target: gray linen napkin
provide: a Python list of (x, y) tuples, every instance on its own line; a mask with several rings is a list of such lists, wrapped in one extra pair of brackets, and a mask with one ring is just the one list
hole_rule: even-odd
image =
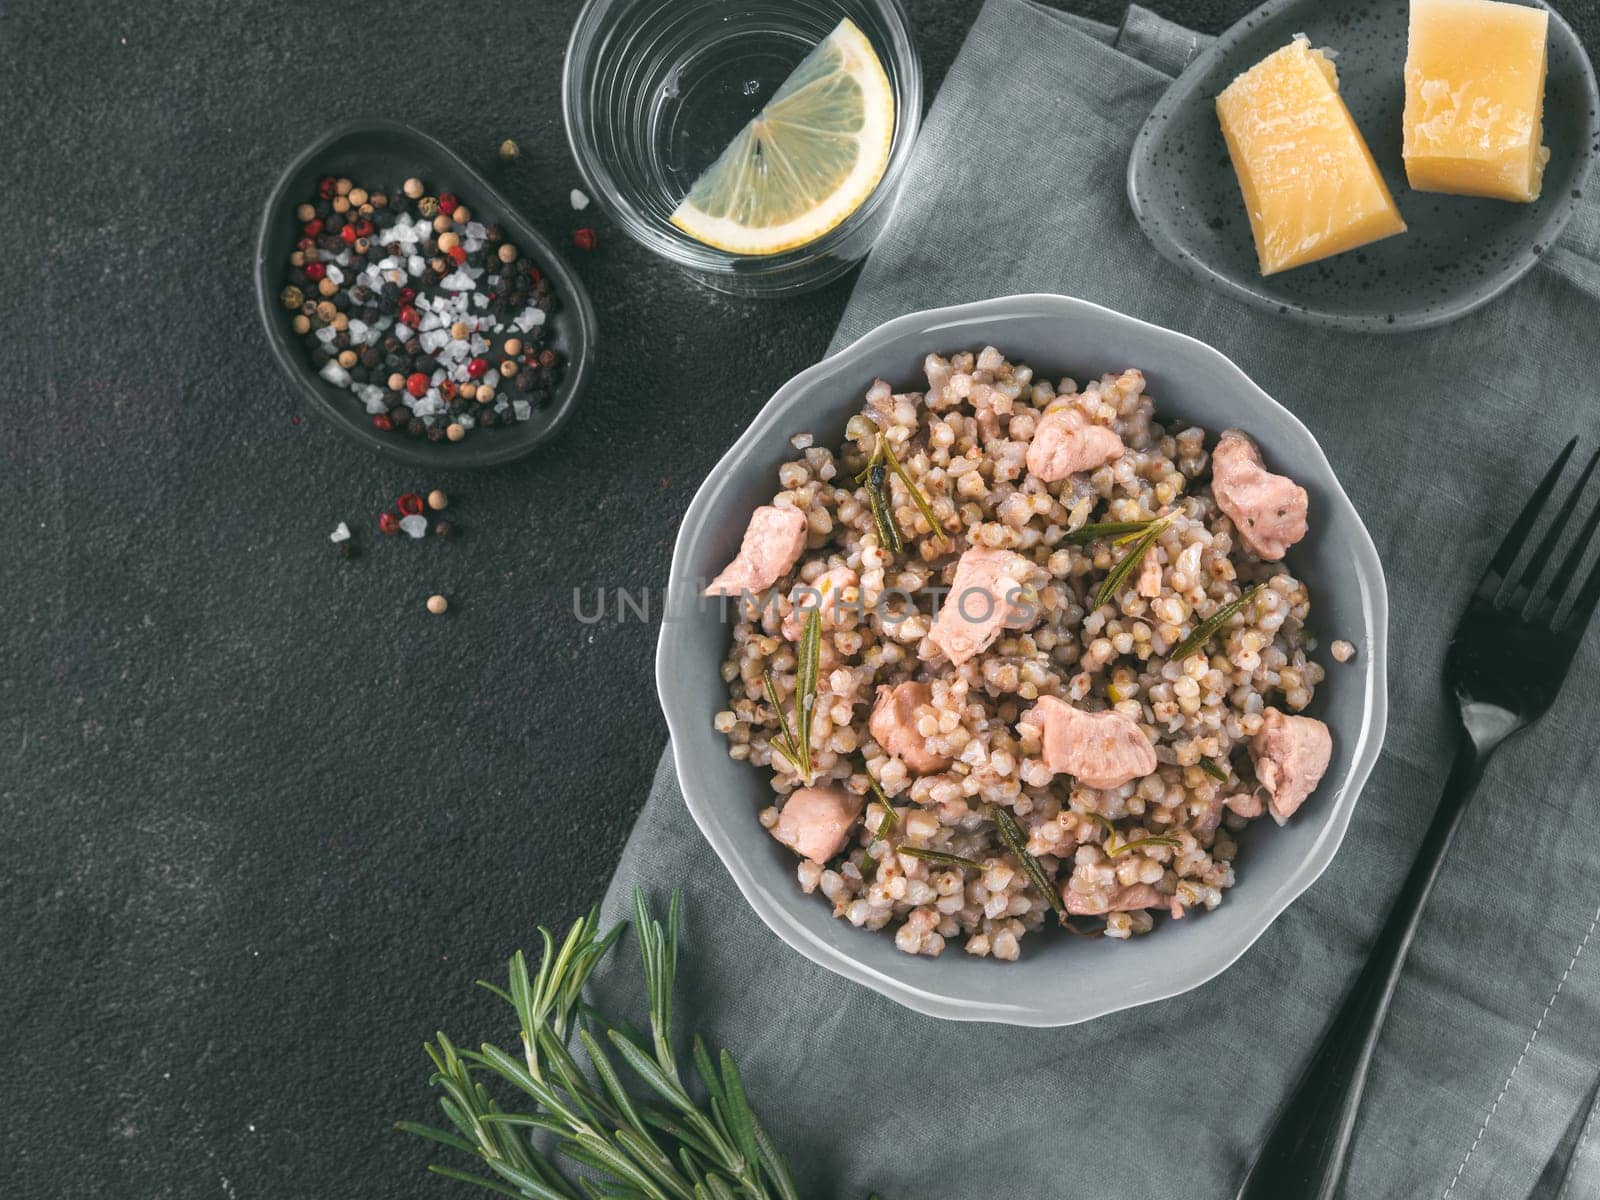
[[(1203, 39), (1135, 7), (1118, 32), (1022, 0), (988, 0), (929, 114), (896, 219), (863, 271), (835, 345), (905, 311), (1016, 292), (1057, 290), (1185, 331), (1219, 347), (1312, 427), (1377, 541), (1391, 585), (1392, 714), (1386, 749), (1328, 873), (1227, 973), (1190, 994), (1060, 1031), (952, 1024), (915, 1015), (802, 959), (757, 922), (689, 818), (666, 759), (608, 894), (607, 914), (620, 919), (633, 886), (684, 886), (688, 908), (679, 1010), (737, 1053), (754, 1100), (792, 1160), (806, 1196), (1117, 1198), (1231, 1197), (1242, 1169), (1357, 968), (1431, 814), (1454, 742), (1439, 673), (1454, 616), (1520, 501), (1569, 436), (1600, 445), (1595, 329), (1600, 293), (1600, 207), (1585, 203), (1567, 234), (1527, 278), (1485, 310), (1440, 330), (1386, 338), (1324, 333), (1268, 317), (1200, 287), (1160, 259), (1137, 231), (1123, 193), (1125, 158), (1142, 119)], [(1527, 1194), (1600, 1063), (1600, 945), (1588, 946), (1600, 914), (1600, 815), (1593, 721), (1600, 710), (1600, 633), (1592, 634), (1556, 711), (1501, 751), (1444, 869), (1376, 1056), (1347, 1197), (1517, 1200)], [(1585, 1147), (1568, 1196), (1600, 1189), (1600, 1146)], [(603, 978), (609, 1001), (638, 1004), (632, 964)]]

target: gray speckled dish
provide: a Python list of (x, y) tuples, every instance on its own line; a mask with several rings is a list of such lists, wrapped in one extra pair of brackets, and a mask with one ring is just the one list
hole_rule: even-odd
[[(1570, 27), (1551, 11), (1543, 141), (1552, 150), (1540, 201), (1524, 204), (1412, 191), (1406, 182), (1401, 156), (1401, 123), (1408, 16), (1406, 0), (1273, 0), (1236, 24), (1188, 66), (1163, 97), (1138, 134), (1129, 162), (1126, 188), (1140, 226), (1163, 255), (1205, 283), (1265, 309), (1324, 326), (1373, 331), (1414, 330), (1448, 322), (1484, 304), (1530, 269), (1568, 221), (1596, 149), (1597, 85), (1586, 53)], [(1336, 49), (1341, 91), (1409, 226), (1407, 233), (1264, 279), (1260, 276), (1244, 205), (1216, 116), (1214, 99), (1235, 77), (1303, 31), (1315, 46)]]
[[(917, 1011), (944, 1018), (1043, 1026), (1068, 1025), (1184, 992), (1209, 980), (1235, 961), (1326, 868), (1338, 847), (1382, 742), (1386, 721), (1386, 593), (1382, 567), (1368, 533), (1308, 430), (1219, 352), (1187, 336), (1079, 300), (1053, 295), (1021, 295), (913, 314), (890, 321), (784, 384), (714, 469), (684, 516), (674, 551), (667, 610), (657, 653), (657, 683), (687, 807), (753, 909), (780, 938), (813, 961)], [(1241, 838), (1237, 883), (1216, 911), (1171, 922), (1132, 942), (1084, 941), (1050, 929), (1028, 936), (1016, 964), (966, 956), (955, 943), (937, 960), (897, 952), (890, 935), (859, 930), (832, 916), (828, 902), (798, 890), (795, 857), (760, 826), (756, 814), (772, 797), (764, 771), (732, 759), (711, 721), (728, 700), (720, 672), (731, 632), (717, 602), (699, 602), (698, 589), (733, 557), (752, 508), (771, 501), (780, 464), (792, 457), (791, 435), (810, 431), (822, 445), (836, 445), (875, 376), (901, 388), (922, 388), (921, 362), (930, 350), (947, 353), (988, 344), (1046, 374), (1086, 379), (1134, 365), (1145, 370), (1159, 417), (1197, 422), (1213, 433), (1237, 425), (1257, 438), (1272, 469), (1290, 474), (1310, 492), (1311, 532), (1288, 559), (1312, 590), (1316, 628), (1358, 646), (1353, 662), (1332, 668), (1311, 709), (1333, 729), (1334, 758), (1319, 790), (1287, 827), (1255, 822)]]

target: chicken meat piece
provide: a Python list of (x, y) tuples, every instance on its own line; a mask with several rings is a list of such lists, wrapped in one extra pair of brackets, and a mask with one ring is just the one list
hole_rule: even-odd
[(1231, 519), (1245, 546), (1263, 560), (1274, 561), (1282, 559), (1289, 548), (1307, 535), (1308, 493), (1288, 477), (1267, 472), (1255, 443), (1239, 430), (1227, 430), (1222, 435), (1212, 457), (1212, 491), (1219, 508)]
[(1327, 726), (1315, 718), (1287, 715), (1275, 708), (1267, 708), (1263, 715), (1263, 725), (1250, 744), (1257, 778), (1267, 795), (1269, 811), (1280, 825), (1297, 811), (1318, 785), (1330, 762), (1332, 749), (1331, 735)]
[(1088, 788), (1110, 789), (1149, 775), (1158, 768), (1155, 750), (1140, 725), (1132, 718), (1117, 711), (1087, 712), (1053, 696), (1041, 697), (1031, 713), (1031, 723), (1042, 728), (1043, 762), (1052, 772), (1071, 775)]
[(815, 787), (803, 787), (792, 792), (779, 812), (778, 819), (771, 832), (776, 839), (803, 857), (822, 865), (835, 856), (846, 846), (851, 829), (863, 811), (865, 799), (836, 785)]
[(760, 592), (775, 583), (793, 568), (805, 546), (808, 527), (805, 515), (793, 507), (760, 506), (753, 512), (736, 557), (706, 588), (704, 595), (737, 596), (745, 592)]

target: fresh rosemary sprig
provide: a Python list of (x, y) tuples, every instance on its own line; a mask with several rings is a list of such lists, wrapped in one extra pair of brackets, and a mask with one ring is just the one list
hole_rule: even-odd
[(1113, 846), (1109, 842), (1102, 847), (1109, 857), (1115, 858), (1134, 850), (1161, 847), (1175, 848), (1182, 844), (1178, 838), (1168, 835), (1153, 835), (1128, 842), (1120, 842)]
[(868, 467), (867, 487), (869, 506), (881, 546), (887, 553), (898, 554), (903, 552), (904, 543), (895, 521), (886, 486), (886, 468), (879, 462)]
[(868, 785), (875, 799), (879, 804), (884, 814), (875, 836), (879, 838), (885, 837), (887, 833), (897, 828), (899, 823), (898, 815), (878, 782), (868, 773)]
[(869, 504), (881, 545), (894, 553), (903, 552), (904, 540), (893, 518), (893, 510), (885, 477), (890, 471), (902, 482), (915, 505), (942, 544), (948, 545), (951, 539), (938, 522), (929, 501), (903, 467), (884, 434), (880, 432), (867, 465), (855, 477), (857, 482), (867, 487)]
[(810, 749), (812, 721), (815, 707), (820, 656), (820, 604), (808, 610), (797, 651), (795, 706), (795, 729), (791, 730), (769, 670), (763, 672), (763, 680), (769, 704), (774, 708), (780, 728), (772, 743), (774, 749), (788, 761), (807, 787), (814, 781)]
[(1204, 772), (1220, 782), (1226, 782), (1230, 777), (1230, 772), (1219, 764), (1211, 760), (1201, 759), (1198, 764)]
[(894, 452), (885, 435), (879, 433), (879, 448), (890, 469), (902, 482), (914, 503), (934, 534), (942, 544), (949, 545), (951, 540), (937, 520), (930, 503), (919, 487), (907, 474)]
[(940, 865), (980, 871), (984, 870), (983, 865), (969, 858), (931, 849), (903, 845), (896, 848), (896, 853)]
[[(726, 1049), (714, 1061), (698, 1035), (692, 1040), (693, 1068), (706, 1098), (696, 1100), (675, 1059), (672, 1035), (672, 999), (680, 925), (680, 897), (673, 893), (665, 926), (656, 920), (642, 891), (635, 891), (635, 925), (649, 1002), (650, 1039), (647, 1046), (630, 1027), (613, 1022), (580, 1000), (584, 983), (623, 930), (623, 925), (601, 935), (596, 910), (576, 922), (558, 951), (547, 929), (538, 972), (531, 980), (521, 951), (511, 958), (507, 989), (479, 981), (516, 1011), (523, 1051), (520, 1059), (487, 1042), (477, 1051), (457, 1048), (442, 1032), (425, 1048), (436, 1069), (431, 1080), (452, 1130), (405, 1121), (396, 1127), (477, 1158), (488, 1177), (435, 1162), (430, 1171), (524, 1200), (799, 1200), (789, 1170), (748, 1102), (737, 1066)], [(529, 1133), (544, 1133), (556, 1154), (589, 1170), (575, 1181)], [(488, 1085), (516, 1096), (519, 1112), (503, 1108)], [(634, 1087), (625, 1086), (613, 1054), (628, 1068)], [(574, 1035), (588, 1064), (583, 1068), (570, 1045)]]
[(1083, 813), (1101, 827), (1105, 835), (1101, 848), (1109, 858), (1116, 858), (1129, 851), (1160, 846), (1175, 847), (1181, 845), (1180, 839), (1170, 835), (1153, 835), (1126, 842), (1119, 841), (1119, 832), (1112, 821), (1101, 814), (1093, 812)]
[(1140, 520), (1087, 524), (1066, 534), (1063, 540), (1070, 544), (1082, 545), (1099, 538), (1108, 537), (1120, 539), (1123, 535), (1143, 534), (1153, 522)]
[(1094, 605), (1098, 607), (1112, 602), (1144, 556), (1154, 544), (1170, 520), (1170, 514), (1157, 518), (1148, 523), (1131, 548), (1110, 570), (1095, 594)]
[(1025, 838), (1013, 815), (1007, 810), (997, 805), (992, 810), (992, 817), (1002, 840), (1010, 852), (1018, 861), (1032, 884), (1046, 899), (1060, 923), (1066, 924), (1067, 914), (1060, 897), (1037, 859), (1028, 851)]
[(1178, 662), (1206, 644), (1228, 620), (1236, 614), (1264, 588), (1266, 584), (1257, 584), (1242, 593), (1239, 597), (1221, 606), (1195, 628), (1188, 637), (1182, 640), (1169, 655), (1169, 661)]

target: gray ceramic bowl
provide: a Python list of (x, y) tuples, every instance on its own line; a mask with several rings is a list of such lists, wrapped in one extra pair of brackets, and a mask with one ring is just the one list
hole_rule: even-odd
[[(674, 551), (666, 621), (658, 645), (657, 678), (678, 774), (690, 812), (754, 910), (778, 936), (815, 962), (918, 1011), (944, 1018), (1058, 1027), (1174, 995), (1207, 981), (1235, 961), (1328, 866), (1347, 828), (1358, 795), (1378, 755), (1386, 722), (1386, 593), (1382, 569), (1370, 537), (1309, 431), (1219, 352), (1191, 338), (1076, 299), (1026, 294), (919, 313), (890, 321), (784, 384), (716, 467), (686, 512)], [(1259, 440), (1269, 465), (1297, 479), (1310, 492), (1311, 534), (1291, 552), (1290, 563), (1312, 589), (1316, 628), (1355, 643), (1358, 657), (1330, 672), (1311, 711), (1331, 725), (1335, 758), (1319, 790), (1285, 829), (1257, 821), (1243, 835), (1236, 884), (1216, 911), (1162, 924), (1152, 935), (1127, 942), (1078, 940), (1056, 930), (1031, 934), (1015, 964), (970, 957), (954, 945), (936, 960), (897, 952), (888, 934), (863, 931), (833, 917), (826, 901), (798, 890), (795, 857), (760, 826), (756, 815), (772, 795), (762, 770), (731, 759), (711, 720), (727, 703), (720, 671), (730, 632), (716, 603), (698, 604), (696, 587), (732, 558), (752, 509), (777, 492), (777, 468), (793, 455), (789, 437), (811, 431), (821, 445), (837, 444), (875, 376), (901, 388), (921, 388), (923, 356), (989, 345), (1047, 374), (1086, 379), (1134, 365), (1144, 370), (1160, 417), (1197, 422), (1213, 432), (1239, 426)]]
[[(1528, 271), (1554, 242), (1574, 210), (1594, 155), (1600, 99), (1588, 57), (1572, 28), (1550, 11), (1543, 142), (1552, 149), (1540, 200), (1526, 204), (1414, 191), (1408, 187), (1401, 156), (1403, 72), (1408, 36), (1408, 4), (1347, 0), (1272, 0), (1238, 22), (1191, 62), (1158, 103), (1135, 140), (1127, 172), (1128, 196), (1141, 227), (1162, 255), (1210, 286), (1269, 311), (1328, 327), (1384, 332), (1425, 328), (1456, 319), (1492, 299)], [(1315, 46), (1337, 49), (1341, 91), (1409, 227), (1407, 233), (1269, 277), (1260, 277), (1245, 207), (1216, 116), (1214, 99), (1235, 77), (1303, 31)]]

